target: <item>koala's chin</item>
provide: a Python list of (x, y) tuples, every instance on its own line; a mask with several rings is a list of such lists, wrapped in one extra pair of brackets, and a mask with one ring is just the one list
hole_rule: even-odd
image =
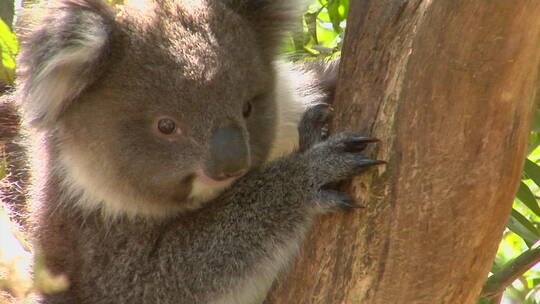
[(189, 196), (189, 200), (194, 202), (195, 205), (202, 205), (206, 202), (211, 200), (215, 198), (226, 189), (240, 177), (231, 178), (221, 181), (217, 181), (211, 178), (204, 173), (203, 170), (197, 170), (196, 176), (193, 181), (190, 195)]

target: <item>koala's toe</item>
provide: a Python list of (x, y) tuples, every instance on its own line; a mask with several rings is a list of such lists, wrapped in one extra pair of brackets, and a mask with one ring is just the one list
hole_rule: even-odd
[(328, 136), (328, 130), (327, 125), (332, 115), (332, 108), (327, 104), (321, 103), (312, 106), (307, 109), (302, 118), (298, 127), (300, 144), (299, 145), (300, 151), (304, 151), (310, 148), (317, 143), (325, 140)]
[(362, 207), (356, 203), (352, 196), (346, 193), (334, 190), (326, 189), (320, 191), (318, 199), (318, 206), (323, 213), (334, 212), (349, 211), (358, 208)]

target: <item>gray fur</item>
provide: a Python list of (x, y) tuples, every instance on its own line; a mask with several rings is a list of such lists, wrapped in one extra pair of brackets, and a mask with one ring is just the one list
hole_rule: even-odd
[[(67, 275), (71, 285), (67, 291), (44, 297), (43, 303), (193, 303), (240, 304), (261, 303), (278, 274), (291, 262), (314, 218), (319, 214), (355, 207), (346, 194), (330, 190), (326, 186), (357, 174), (376, 162), (366, 160), (359, 154), (369, 140), (347, 133), (324, 140), (321, 131), (329, 115), (325, 106), (310, 107), (300, 124), (300, 117), (308, 103), (317, 104), (327, 101), (335, 76), (320, 75), (309, 70), (276, 63), (274, 54), (284, 23), (271, 20), (291, 21), (291, 0), (156, 1), (133, 7), (127, 6), (115, 15), (105, 0), (70, 0), (60, 2), (48, 9), (44, 18), (24, 38), (18, 94), (30, 136), (34, 181), (31, 200), (37, 222), (36, 239), (44, 254), (46, 264), (53, 272)], [(220, 182), (209, 182), (205, 170), (228, 167), (231, 163), (237, 173), (242, 166), (247, 175)], [(212, 147), (217, 141), (221, 150), (240, 140), (246, 141), (241, 160), (220, 156)], [(179, 128), (168, 136), (155, 131), (156, 122), (164, 117), (176, 120)], [(214, 139), (223, 134), (234, 137), (233, 143)], [(245, 116), (246, 102), (252, 102), (252, 114)], [(300, 150), (280, 158), (298, 144), (300, 136)], [(54, 99), (45, 93), (52, 90)]]
[(0, 182), (0, 202), (10, 214), (11, 218), (20, 224), (26, 224), (27, 217), (28, 213), (25, 202), (29, 180), (27, 154), (23, 144), (24, 140), (19, 133), (20, 118), (16, 110), (15, 104), (13, 100), (13, 95), (7, 92), (0, 99), (0, 163), (8, 165), (5, 169), (6, 176)]

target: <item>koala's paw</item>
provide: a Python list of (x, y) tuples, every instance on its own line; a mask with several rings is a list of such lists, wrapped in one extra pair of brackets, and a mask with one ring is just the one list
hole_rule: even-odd
[(304, 152), (316, 144), (324, 140), (328, 137), (328, 130), (327, 125), (332, 115), (332, 109), (329, 104), (321, 103), (309, 107), (303, 115), (298, 127), (299, 137), (299, 151)]
[(345, 193), (337, 191), (330, 186), (346, 179), (350, 178), (363, 172), (373, 166), (384, 164), (387, 162), (379, 160), (366, 159), (361, 152), (365, 149), (368, 144), (379, 142), (377, 138), (364, 137), (354, 133), (341, 133), (331, 137), (327, 140), (317, 144), (307, 151), (304, 156), (308, 159), (310, 170), (310, 184), (315, 192), (314, 202), (321, 212), (330, 212), (357, 207), (352, 197)]

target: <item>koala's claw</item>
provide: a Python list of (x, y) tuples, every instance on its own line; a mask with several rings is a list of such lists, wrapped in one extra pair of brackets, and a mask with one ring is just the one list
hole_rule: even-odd
[(344, 132), (331, 137), (327, 140), (317, 144), (303, 154), (311, 165), (315, 177), (312, 184), (321, 186), (341, 181), (362, 173), (372, 166), (385, 164), (386, 162), (379, 160), (374, 160), (366, 158), (362, 152), (368, 144), (378, 142), (378, 139), (369, 137), (360, 136), (357, 134), (349, 132)]
[(320, 192), (319, 204), (323, 212), (329, 212), (348, 211), (354, 209), (361, 208), (354, 200), (352, 196), (346, 193), (333, 190), (324, 190)]
[(345, 150), (347, 152), (360, 152), (366, 148), (367, 144), (380, 142), (380, 140), (376, 138), (360, 136), (356, 136), (344, 144), (346, 145)]
[(350, 132), (344, 132), (330, 137), (328, 140), (318, 143), (309, 149), (304, 153), (298, 155), (307, 165), (309, 172), (308, 179), (305, 183), (313, 191), (311, 196), (316, 207), (321, 212), (333, 212), (360, 208), (350, 195), (335, 190), (337, 184), (362, 173), (373, 166), (387, 164), (382, 160), (368, 159), (362, 152), (368, 144), (379, 142), (377, 138), (361, 136), (359, 134)]
[(380, 165), (387, 164), (387, 162), (382, 160), (378, 160), (366, 159), (365, 158), (357, 161), (356, 166), (357, 172), (360, 173), (364, 171), (370, 167)]

